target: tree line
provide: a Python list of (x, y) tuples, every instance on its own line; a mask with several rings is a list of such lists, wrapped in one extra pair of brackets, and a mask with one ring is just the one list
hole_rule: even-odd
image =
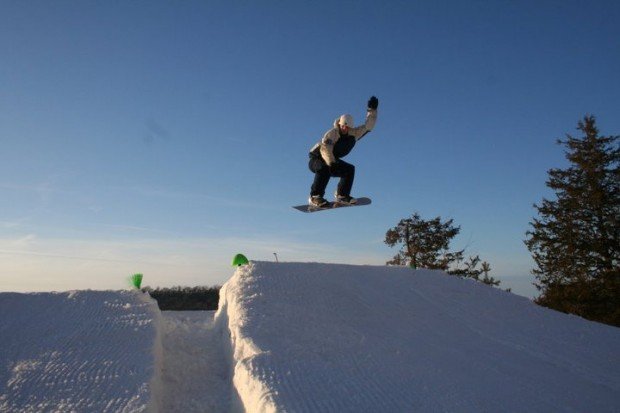
[(203, 286), (189, 287), (183, 287), (179, 286), (168, 288), (154, 288), (148, 287), (141, 288), (143, 292), (147, 292), (157, 301), (159, 309), (163, 311), (189, 311), (212, 310), (217, 310), (219, 299), (220, 286), (207, 287)]
[[(531, 253), (536, 265), (532, 272), (536, 280), (534, 284), (541, 294), (534, 300), (538, 305), (620, 327), (620, 150), (618, 144), (619, 136), (600, 136), (594, 116), (586, 115), (576, 126), (582, 136), (576, 137), (567, 134), (565, 140), (558, 139), (557, 143), (565, 147), (565, 156), (569, 163), (568, 169), (549, 169), (546, 184), (554, 193), (554, 199), (544, 199), (534, 206), (539, 215), (529, 223), (531, 229), (526, 232), (525, 244)], [(449, 243), (461, 230), (451, 219), (445, 221), (439, 216), (429, 220), (422, 219), (417, 212), (387, 231), (384, 242), (389, 246), (399, 248), (398, 253), (386, 264), (410, 266), (414, 268), (441, 269), (452, 275), (472, 278), (495, 287), (501, 283), (489, 275), (491, 265), (476, 255), (464, 261), (464, 250), (450, 251)]]

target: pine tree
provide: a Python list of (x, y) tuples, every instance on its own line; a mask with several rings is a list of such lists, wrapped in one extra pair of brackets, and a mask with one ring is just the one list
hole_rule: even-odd
[[(490, 264), (486, 261), (481, 263), (481, 258), (478, 255), (474, 256), (470, 256), (468, 261), (466, 261), (462, 269), (460, 265), (460, 260), (456, 262), (456, 266), (447, 271), (450, 275), (454, 275), (462, 277), (471, 278), (488, 285), (497, 286), (502, 282), (489, 276), (491, 269)], [(484, 272), (484, 277), (480, 277)], [(481, 267), (477, 268), (480, 263)]]
[(566, 169), (550, 169), (546, 185), (555, 192), (556, 200), (543, 199), (540, 205), (534, 205), (540, 215), (530, 223), (532, 228), (527, 234), (526, 244), (532, 255), (537, 267), (532, 271), (536, 278), (536, 287), (542, 292), (537, 301), (541, 305), (588, 318), (617, 325), (620, 325), (620, 165), (619, 136), (600, 137), (593, 116), (586, 116), (576, 127), (585, 136), (578, 138), (567, 135), (566, 140), (558, 140), (558, 144), (565, 146), (565, 156), (571, 165)]
[(448, 251), (450, 240), (459, 233), (461, 227), (454, 227), (452, 218), (442, 223), (440, 216), (427, 221), (422, 219), (416, 212), (411, 218), (402, 219), (397, 226), (387, 231), (385, 239), (385, 243), (391, 247), (401, 245), (399, 252), (391, 261), (387, 262), (388, 265), (408, 265), (414, 268), (441, 269), (446, 271), (451, 263), (462, 258), (463, 251), (452, 252)]
[[(480, 281), (486, 284), (494, 286), (498, 286), (502, 282), (498, 280), (497, 280), (490, 276), (489, 277), (489, 273), (491, 270), (490, 264), (488, 262), (484, 261), (481, 265), (481, 271), (484, 275), (484, 276)], [(510, 291), (510, 289), (507, 290)]]

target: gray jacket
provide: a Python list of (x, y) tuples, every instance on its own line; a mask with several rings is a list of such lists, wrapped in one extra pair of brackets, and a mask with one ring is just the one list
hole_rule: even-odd
[[(326, 132), (320, 142), (313, 146), (310, 152), (312, 153), (316, 153), (317, 149), (320, 149), (320, 154), (323, 160), (329, 165), (330, 165), (336, 162), (337, 158), (342, 157), (334, 155), (334, 148), (341, 138), (340, 131), (338, 125), (339, 117), (334, 122), (334, 127)], [(350, 128), (346, 137), (355, 140), (350, 146), (349, 151), (357, 141), (358, 141), (374, 128), (377, 118), (377, 109), (367, 109), (365, 122), (363, 125), (352, 128)], [(348, 151), (343, 156), (346, 155)]]

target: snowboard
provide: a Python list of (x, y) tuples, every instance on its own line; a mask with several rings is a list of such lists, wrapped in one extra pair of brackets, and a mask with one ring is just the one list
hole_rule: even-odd
[(370, 198), (362, 197), (357, 199), (357, 203), (353, 204), (346, 204), (335, 202), (330, 202), (326, 205), (322, 207), (317, 207), (306, 204), (302, 205), (294, 206), (292, 207), (302, 212), (309, 213), (327, 210), (342, 208), (362, 206), (368, 205), (372, 202)]

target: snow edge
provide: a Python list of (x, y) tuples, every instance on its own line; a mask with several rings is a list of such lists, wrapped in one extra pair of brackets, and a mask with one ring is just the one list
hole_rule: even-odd
[(162, 383), (163, 369), (163, 330), (164, 332), (163, 317), (156, 300), (147, 293), (137, 293), (139, 300), (150, 306), (155, 334), (153, 345), (150, 351), (153, 358), (153, 371), (152, 376), (149, 382), (150, 398), (146, 406), (146, 412), (151, 413), (158, 413), (162, 411), (163, 381)]
[(238, 399), (232, 403), (233, 411), (243, 412), (248, 411), (260, 413), (270, 413), (278, 411), (273, 396), (273, 390), (267, 387), (263, 381), (253, 375), (252, 370), (253, 359), (264, 352), (244, 332), (243, 327), (246, 316), (244, 308), (238, 300), (241, 280), (251, 276), (255, 266), (251, 261), (248, 265), (239, 266), (232, 277), (221, 287), (218, 309), (214, 317), (215, 326), (220, 332), (224, 348), (230, 364), (230, 372), (232, 379), (233, 393)]

